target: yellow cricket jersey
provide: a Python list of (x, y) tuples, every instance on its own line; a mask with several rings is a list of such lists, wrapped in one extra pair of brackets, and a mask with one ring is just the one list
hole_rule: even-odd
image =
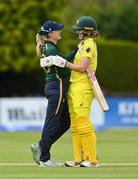
[[(97, 48), (96, 44), (93, 39), (94, 38), (88, 38), (88, 39), (81, 41), (78, 46), (78, 50), (75, 56), (74, 60), (74, 64), (80, 64), (83, 58), (86, 57), (90, 58), (91, 60), (89, 66), (90, 67), (95, 71), (96, 71), (97, 65)], [(73, 70), (71, 72), (70, 82), (76, 82), (80, 81), (85, 83), (89, 83), (87, 74), (86, 73), (86, 72), (81, 73)]]

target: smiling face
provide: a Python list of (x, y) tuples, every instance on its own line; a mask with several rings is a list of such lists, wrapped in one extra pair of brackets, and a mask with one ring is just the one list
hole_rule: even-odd
[(61, 38), (61, 30), (56, 30), (54, 31), (49, 33), (48, 35), (49, 39), (56, 41), (60, 40)]

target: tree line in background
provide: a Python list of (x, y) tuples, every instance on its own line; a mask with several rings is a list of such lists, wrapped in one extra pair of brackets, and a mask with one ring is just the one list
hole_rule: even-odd
[(138, 8), (138, 1), (136, 0), (91, 0), (93, 1), (87, 0), (76, 0), (74, 3), (74, 0), (69, 0), (63, 10), (63, 14), (62, 19), (69, 28), (75, 22), (75, 18), (77, 20), (78, 17), (85, 15), (93, 16), (96, 20), (98, 25), (98, 29), (104, 38), (117, 39), (132, 40), (137, 41), (138, 39), (138, 30), (137, 32), (138, 26), (138, 20), (137, 22), (138, 16), (137, 10)]
[[(43, 22), (49, 19), (52, 19), (65, 24), (65, 28), (62, 35), (63, 40), (58, 44), (62, 53), (68, 53), (77, 43), (77, 41), (73, 39), (71, 31), (72, 31), (71, 27), (79, 17), (85, 15), (92, 16), (97, 20), (98, 28), (102, 38), (98, 40), (99, 56), (99, 61), (97, 75), (102, 85), (106, 90), (111, 92), (116, 91), (122, 91), (126, 90), (132, 92), (136, 91), (136, 87), (134, 83), (138, 85), (136, 75), (138, 64), (136, 60), (138, 47), (137, 40), (138, 42), (138, 12), (137, 14), (138, 4), (137, 0), (85, 0), (62, 0), (58, 1), (52, 0), (0, 0), (0, 15), (1, 19), (0, 26), (0, 77), (2, 85), (0, 96), (7, 96), (8, 90), (6, 94), (5, 90), (10, 88), (14, 90), (8, 95), (13, 95), (15, 90), (19, 95), (33, 94), (37, 94), (37, 90), (42, 92), (43, 77), (42, 72), (39, 66), (39, 57), (36, 56), (35, 49), (35, 36)], [(118, 85), (113, 84), (111, 80), (116, 78), (117, 69), (119, 69), (118, 78), (119, 80), (120, 75), (126, 79), (127, 77), (131, 79), (128, 84), (120, 80)], [(23, 78), (28, 83), (27, 87), (22, 87)], [(108, 76), (108, 72), (115, 72), (116, 67), (116, 73), (112, 73), (112, 76)], [(128, 71), (129, 63), (132, 71)], [(114, 41), (116, 39), (120, 39), (123, 41)], [(122, 55), (121, 53), (122, 48), (124, 53)], [(27, 79), (31, 77), (31, 81)], [(127, 51), (124, 51), (126, 47)], [(128, 68), (125, 68), (126, 64)]]

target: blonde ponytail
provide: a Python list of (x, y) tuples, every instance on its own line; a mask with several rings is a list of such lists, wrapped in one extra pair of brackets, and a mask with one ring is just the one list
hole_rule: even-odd
[(36, 36), (36, 52), (38, 56), (41, 56), (42, 54), (42, 50), (44, 46), (46, 39), (46, 37), (42, 36), (37, 33)]

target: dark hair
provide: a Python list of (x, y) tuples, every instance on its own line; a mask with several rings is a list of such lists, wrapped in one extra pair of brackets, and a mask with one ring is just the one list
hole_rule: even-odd
[(99, 38), (100, 36), (99, 32), (97, 31), (92, 31), (91, 36), (91, 37), (95, 38)]
[[(78, 37), (79, 34), (82, 34), (84, 39), (84, 37), (91, 37), (95, 39), (100, 37), (100, 35), (98, 31), (90, 30), (80, 30), (80, 33), (76, 33), (76, 31), (72, 32), (75, 34), (75, 37)], [(79, 31), (78, 30), (78, 32), (79, 32)]]

